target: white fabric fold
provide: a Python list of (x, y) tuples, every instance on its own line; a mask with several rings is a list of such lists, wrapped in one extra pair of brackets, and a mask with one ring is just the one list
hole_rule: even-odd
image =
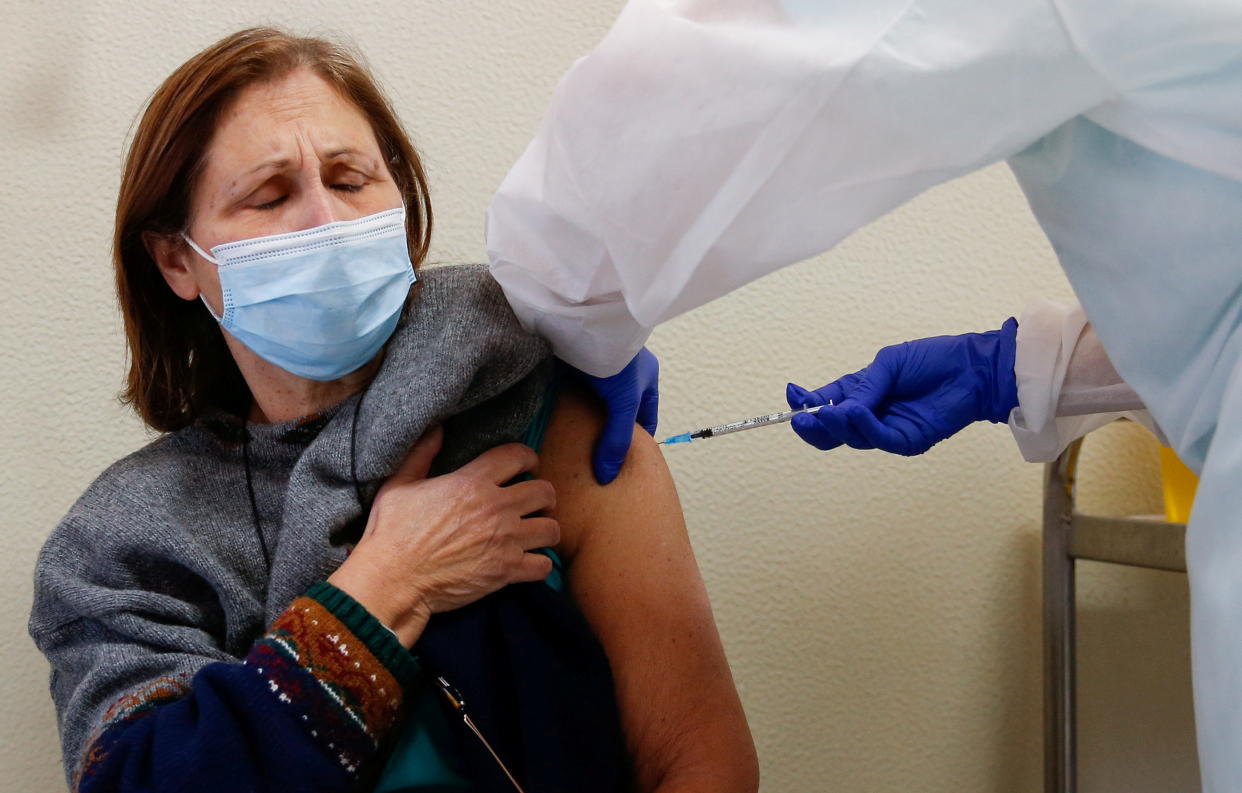
[(1038, 299), (1027, 306), (1019, 321), (1015, 367), (1019, 405), (1010, 415), (1009, 425), (1024, 459), (1031, 462), (1053, 461), (1072, 441), (1118, 418), (1129, 418), (1143, 424), (1163, 443), (1167, 441), (1135, 392), (1117, 373), (1080, 307)]
[(641, 346), (654, 326), (781, 267), (827, 250), (855, 230), (933, 185), (1012, 155), (1064, 121), (1113, 97), (1113, 89), (1078, 52), (1057, 10), (1046, 0), (1014, 0), (998, 5), (960, 0), (873, 0), (817, 6), (809, 3), (631, 0), (603, 41), (570, 69), (558, 85), (535, 137), (499, 188), (487, 212), (486, 237), (491, 268), (525, 326), (549, 338), (560, 358), (593, 375), (618, 372)]

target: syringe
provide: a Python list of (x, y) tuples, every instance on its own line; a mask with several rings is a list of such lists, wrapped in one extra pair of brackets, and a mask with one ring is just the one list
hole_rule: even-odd
[[(792, 417), (801, 413), (812, 414), (818, 412), (824, 406), (820, 405), (805, 408), (769, 414), (723, 425), (708, 427), (694, 431), (672, 436), (660, 442), (660, 445), (669, 445), (690, 442), (697, 439), (704, 439), (791, 421)], [(828, 405), (833, 404), (830, 400)]]

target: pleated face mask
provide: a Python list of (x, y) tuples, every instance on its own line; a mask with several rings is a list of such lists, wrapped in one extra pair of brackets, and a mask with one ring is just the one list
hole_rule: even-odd
[(224, 312), (218, 316), (208, 308), (220, 325), (262, 358), (294, 374), (318, 381), (336, 380), (369, 362), (394, 332), (407, 294), (416, 277), (408, 252), (404, 208), (396, 208), (348, 221), (339, 221), (304, 230), (214, 245), (209, 256), (183, 232), (184, 239), (199, 255), (218, 265)]

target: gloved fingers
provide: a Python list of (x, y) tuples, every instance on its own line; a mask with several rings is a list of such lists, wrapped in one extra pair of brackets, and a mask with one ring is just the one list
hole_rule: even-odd
[(614, 403), (609, 405), (609, 412), (602, 432), (594, 448), (592, 456), (592, 468), (596, 479), (602, 486), (613, 481), (619, 473), (628, 453), (631, 444), (637, 408), (627, 410), (621, 405)]
[(837, 441), (855, 449), (866, 450), (874, 448), (874, 444), (870, 440), (860, 433), (850, 420), (850, 415), (852, 411), (860, 410), (865, 411), (863, 407), (848, 401), (841, 405), (827, 406), (811, 416), (823, 428), (826, 433)]
[(636, 420), (648, 434), (654, 436), (657, 428), (659, 395), (657, 385), (653, 383), (649, 388), (642, 393), (639, 402)]
[(873, 361), (859, 373), (859, 381), (849, 394), (849, 398), (859, 403), (876, 415), (880, 414), (884, 406), (890, 399), (893, 391), (908, 373), (908, 343), (885, 347), (878, 351)]
[(898, 370), (887, 365), (887, 361), (877, 357), (876, 361), (861, 372), (858, 382), (849, 395), (850, 400), (857, 403), (873, 414), (878, 413), (890, 397), (891, 392), (896, 384), (900, 374)]
[(934, 442), (928, 443), (923, 433), (918, 432), (914, 424), (900, 417), (889, 415), (882, 420), (870, 411), (860, 408), (849, 410), (849, 422), (857, 433), (868, 440), (875, 448), (891, 453), (906, 456), (912, 456), (925, 452)]
[(818, 393), (791, 382), (787, 384), (786, 395), (787, 402), (790, 408), (797, 409), (826, 404), (826, 400), (820, 397)]
[(861, 425), (860, 417), (875, 418), (868, 408), (860, 404), (851, 401), (838, 411), (834, 411), (826, 419), (846, 444), (852, 448), (859, 450), (868, 450), (876, 448), (875, 440), (860, 430)]
[(619, 373), (606, 377), (585, 376), (586, 383), (604, 400), (607, 413), (604, 428), (593, 450), (592, 464), (594, 474), (599, 484), (608, 484), (616, 478), (628, 453), (636, 419), (648, 433), (654, 434), (657, 420), (659, 363), (654, 354), (644, 346)]
[(827, 451), (841, 446), (841, 441), (832, 436), (816, 419), (816, 415), (799, 414), (793, 417), (791, 424), (793, 430), (802, 440), (820, 450)]
[(790, 407), (796, 409), (831, 403), (838, 404), (851, 395), (853, 391), (864, 378), (867, 369), (845, 375), (815, 390), (809, 390), (790, 382), (787, 387), (786, 398)]
[(643, 347), (632, 362), (637, 368), (637, 386), (640, 393), (637, 416), (637, 421), (650, 435), (654, 436), (658, 421), (659, 385), (659, 360), (648, 348)]
[(909, 421), (898, 417), (887, 417), (883, 421), (864, 406), (848, 401), (845, 405), (826, 407), (815, 414), (802, 414), (794, 417), (791, 424), (796, 434), (806, 442), (822, 450), (829, 450), (844, 445), (860, 450), (879, 449), (890, 453), (911, 456), (926, 452), (934, 442), (928, 443), (916, 426)]

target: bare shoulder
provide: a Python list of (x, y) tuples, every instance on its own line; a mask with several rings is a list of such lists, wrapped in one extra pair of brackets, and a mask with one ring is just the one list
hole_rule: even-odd
[(593, 395), (576, 386), (562, 392), (554, 409), (541, 452), (537, 475), (553, 484), (557, 494), (557, 506), (554, 515), (561, 523), (562, 541), (558, 549), (570, 559), (576, 554), (584, 531), (602, 532), (620, 521), (632, 526), (643, 512), (654, 516), (665, 510), (678, 508), (676, 493), (664, 459), (653, 439), (635, 424), (631, 449), (619, 476), (606, 487), (595, 482), (591, 467), (591, 453), (605, 421), (603, 407)]

